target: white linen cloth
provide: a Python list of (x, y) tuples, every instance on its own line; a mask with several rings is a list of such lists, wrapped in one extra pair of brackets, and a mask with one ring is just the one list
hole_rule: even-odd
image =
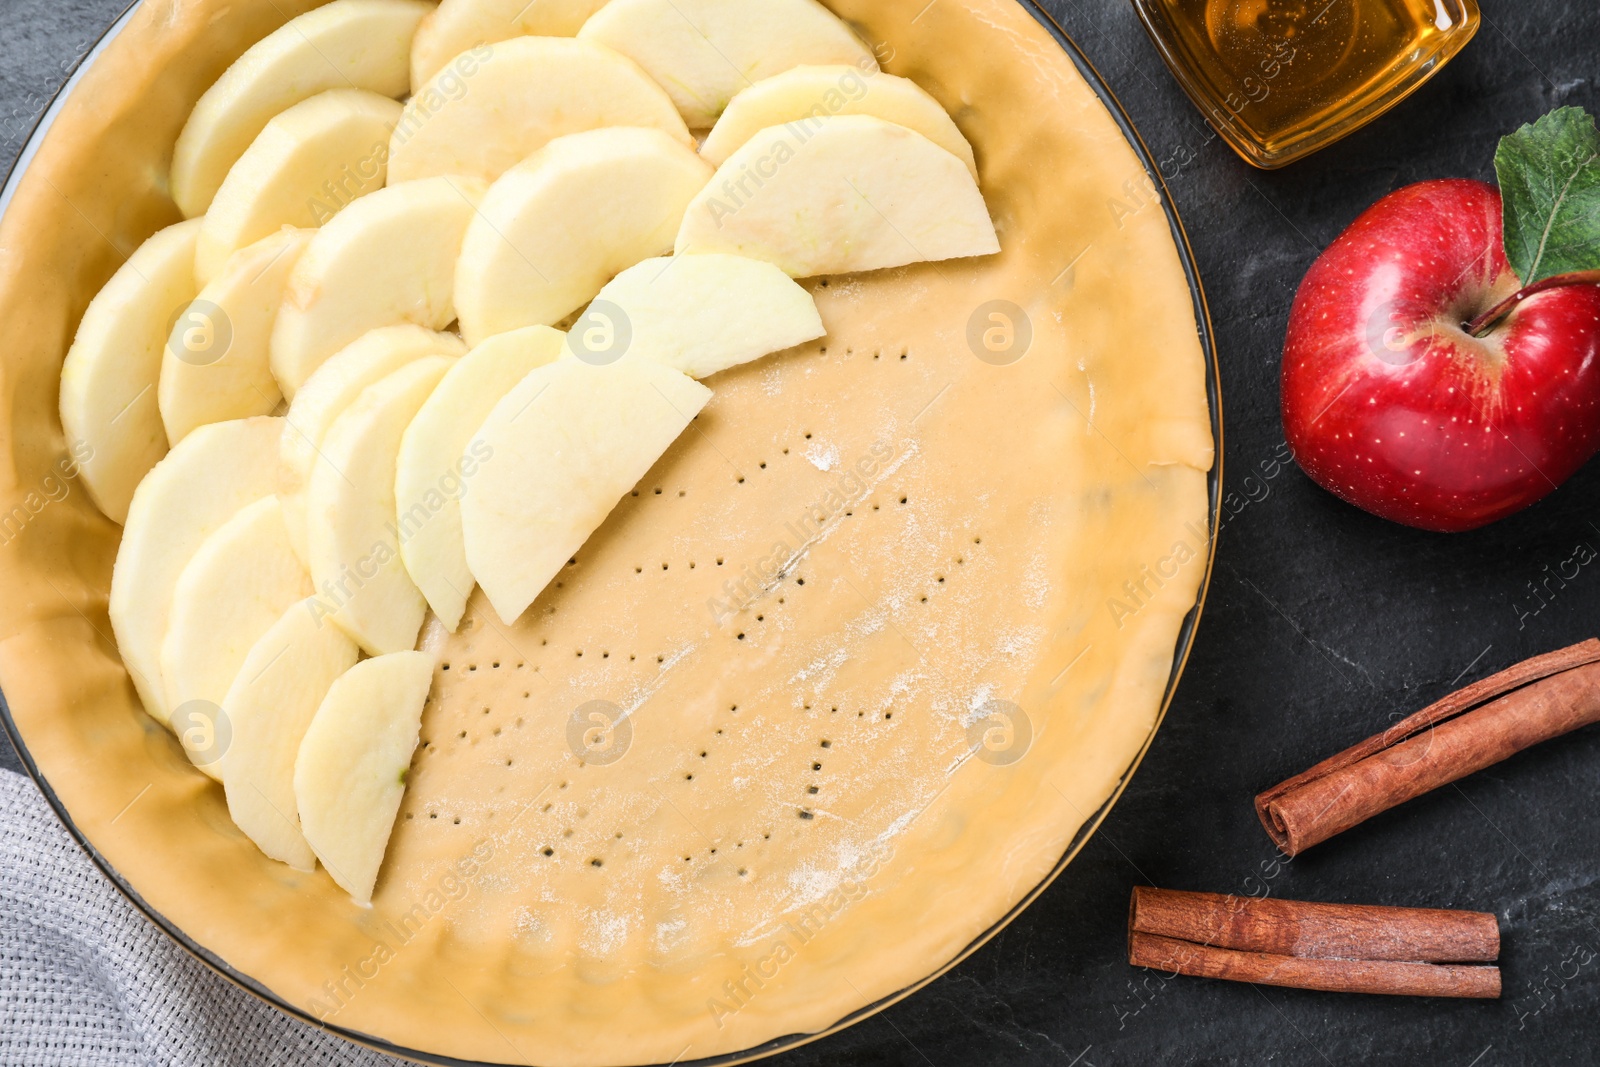
[(30, 779), (0, 770), (0, 1063), (8, 1067), (171, 1067), (335, 1065), (339, 1067), (384, 1067), (405, 1062), (363, 1049), (282, 1014), (215, 974), (165, 936), (122, 896), (72, 840)]

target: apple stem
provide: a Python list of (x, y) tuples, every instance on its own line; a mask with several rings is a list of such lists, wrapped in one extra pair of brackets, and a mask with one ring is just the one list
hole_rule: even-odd
[(1476, 338), (1484, 337), (1519, 305), (1527, 299), (1539, 293), (1555, 288), (1585, 284), (1600, 285), (1600, 270), (1576, 272), (1549, 277), (1526, 287), (1496, 305), (1464, 326), (1466, 332)]

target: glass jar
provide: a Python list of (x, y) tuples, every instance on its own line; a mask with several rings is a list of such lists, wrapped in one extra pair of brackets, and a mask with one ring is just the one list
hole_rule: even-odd
[(1475, 0), (1132, 0), (1142, 23), (1181, 86), (1221, 135), (1247, 161), (1266, 170), (1282, 166), (1323, 147), (1379, 116), (1411, 93), (1458, 52), (1475, 34), (1481, 18)]

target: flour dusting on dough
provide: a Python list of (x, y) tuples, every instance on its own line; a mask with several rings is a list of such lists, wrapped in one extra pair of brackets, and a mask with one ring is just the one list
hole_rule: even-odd
[(1049, 595), (1051, 587), (1044, 555), (1036, 552), (1029, 560), (1024, 572), (1022, 589), (1024, 604), (1031, 610), (1038, 611), (1044, 607)]
[(626, 941), (630, 930), (630, 923), (628, 917), (612, 911), (591, 911), (588, 917), (588, 923), (580, 947), (598, 957), (607, 957), (618, 951)]
[(661, 922), (656, 925), (655, 942), (657, 950), (664, 953), (671, 951), (676, 946), (687, 926), (687, 922), (681, 918), (676, 918), (671, 920)]
[(985, 718), (987, 706), (995, 699), (995, 687), (991, 684), (986, 684), (979, 687), (969, 700), (966, 713), (962, 717), (961, 722), (962, 728), (968, 728)]
[(829, 445), (825, 446), (820, 443), (814, 443), (807, 450), (805, 455), (809, 462), (819, 470), (825, 473), (831, 471), (840, 465), (841, 461), (840, 451), (837, 445)]

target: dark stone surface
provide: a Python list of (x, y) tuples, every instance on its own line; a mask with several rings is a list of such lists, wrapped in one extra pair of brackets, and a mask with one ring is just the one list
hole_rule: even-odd
[[(1600, 565), (1586, 568), (1535, 615), (1527, 585), (1586, 545), (1600, 548), (1600, 464), (1593, 464), (1542, 505), (1485, 531), (1449, 537), (1410, 532), (1340, 504), (1290, 466), (1270, 480), (1259, 475), (1282, 446), (1277, 385), (1280, 346), (1294, 287), (1317, 253), (1371, 201), (1410, 181), (1447, 176), (1489, 177), (1496, 138), (1560, 103), (1595, 108), (1600, 7), (1561, 0), (1485, 0), (1485, 25), (1469, 48), (1417, 95), (1367, 130), (1281, 173), (1254, 172), (1212, 136), (1163, 68), (1125, 1), (1052, 0), (1049, 4), (1116, 90), (1159, 160), (1186, 146), (1197, 156), (1170, 183), (1207, 283), (1219, 344), (1226, 412), (1228, 488), (1247, 503), (1227, 520), (1207, 610), (1190, 665), (1161, 734), (1123, 799), (1074, 865), (1020, 919), (951, 974), (875, 1018), (777, 1061), (786, 1064), (1291, 1064), (1393, 1062), (1401, 1048), (1417, 1063), (1461, 1067), (1594, 1063), (1600, 988), (1600, 797), (1600, 731), (1591, 729), (1528, 753), (1355, 830), (1293, 862), (1282, 862), (1253, 817), (1252, 795), (1447, 692), (1453, 683), (1595, 634)], [(1504, 1000), (1455, 1003), (1316, 994), (1161, 976), (1131, 969), (1124, 960), (1127, 898), (1134, 883), (1296, 898), (1493, 910), (1503, 922)], [(123, 0), (5, 0), (8, 33), (0, 36), (0, 104), (7, 161), (18, 150), (27, 124), (75, 58), (113, 18)]]

